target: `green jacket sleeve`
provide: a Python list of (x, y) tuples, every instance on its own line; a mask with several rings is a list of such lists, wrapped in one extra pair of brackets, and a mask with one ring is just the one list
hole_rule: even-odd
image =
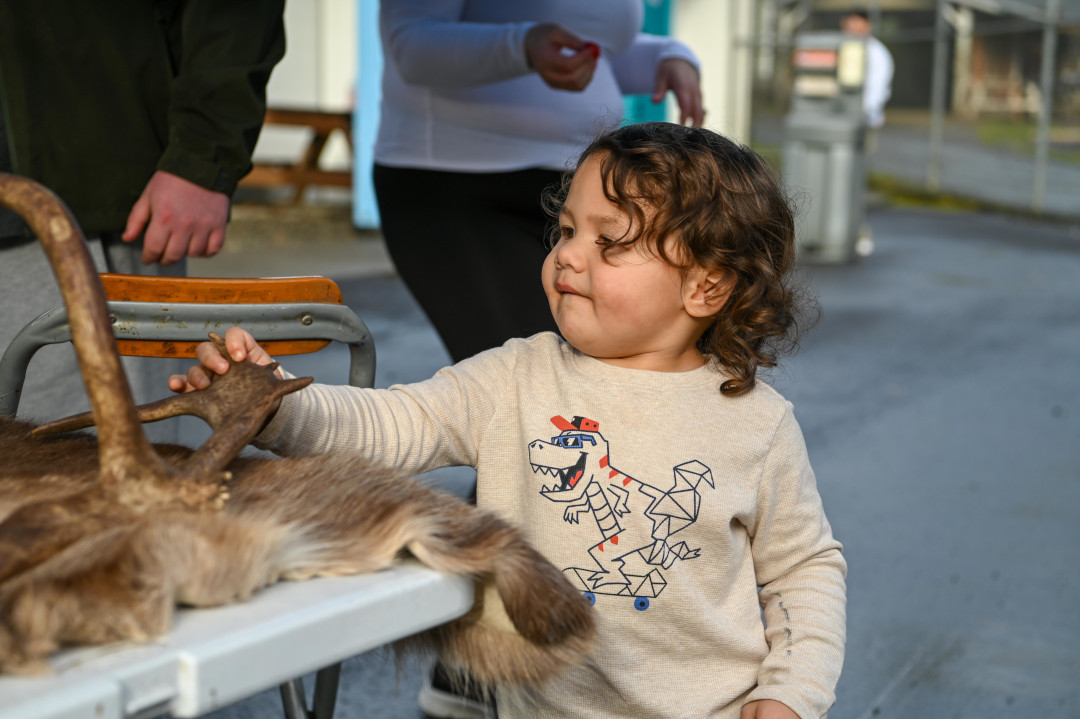
[(156, 168), (179, 176), (203, 187), (231, 195), (242, 177), (251, 169), (251, 158), (264, 118), (266, 107), (265, 88), (273, 68), (285, 53), (284, 0), (188, 0), (179, 5), (169, 28), (178, 55), (173, 58), (177, 71), (170, 94), (168, 143)]

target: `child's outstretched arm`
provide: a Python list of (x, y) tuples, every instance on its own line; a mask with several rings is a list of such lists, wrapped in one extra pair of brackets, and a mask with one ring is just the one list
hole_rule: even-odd
[[(475, 466), (478, 440), (508, 386), (507, 373), (514, 360), (502, 352), (445, 368), (427, 381), (381, 389), (315, 383), (283, 397), (252, 444), (283, 456), (310, 456), (329, 453), (353, 454), (399, 469), (405, 473), (417, 473), (448, 465)], [(179, 393), (206, 389), (213, 378), (229, 371), (230, 363), (211, 343), (202, 343), (196, 349), (197, 364), (169, 379), (169, 388)], [(231, 328), (225, 333), (225, 354), (234, 361), (246, 360), (262, 365), (273, 363), (272, 358), (243, 329)], [(280, 376), (290, 376), (279, 367)]]
[[(216, 347), (208, 341), (197, 345), (196, 354), (199, 364), (191, 366), (185, 374), (173, 375), (168, 380), (169, 387), (173, 392), (182, 393), (205, 389), (210, 385), (210, 377), (215, 374), (224, 374), (230, 366), (228, 360), (220, 354)], [(259, 365), (267, 365), (274, 361), (262, 347), (258, 345), (250, 333), (238, 327), (232, 327), (227, 330), (224, 338), (227, 352), (236, 361), (247, 359)]]

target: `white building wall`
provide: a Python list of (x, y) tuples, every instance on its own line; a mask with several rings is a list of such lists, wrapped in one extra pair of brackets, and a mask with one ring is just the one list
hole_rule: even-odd
[(687, 43), (698, 55), (702, 65), (702, 87), (706, 116), (705, 126), (742, 142), (748, 142), (750, 138), (751, 96), (751, 59), (754, 12), (753, 0), (673, 0), (672, 35)]
[[(345, 111), (352, 108), (357, 71), (357, 0), (291, 0), (285, 5), (286, 55), (274, 70), (267, 88), (268, 103), (272, 106), (331, 111)], [(265, 126), (253, 155), (257, 161), (295, 160), (299, 156), (310, 132), (301, 128)], [(323, 167), (346, 170), (352, 161), (345, 140), (336, 132), (323, 152)]]

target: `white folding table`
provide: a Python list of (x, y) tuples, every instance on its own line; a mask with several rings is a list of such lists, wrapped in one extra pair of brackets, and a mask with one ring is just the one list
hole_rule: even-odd
[(143, 645), (128, 644), (61, 651), (51, 661), (55, 674), (41, 678), (0, 677), (0, 716), (4, 719), (142, 719), (167, 714), (180, 718), (199, 716), (323, 667), (462, 616), (473, 604), (473, 584), (465, 578), (443, 575), (410, 560), (388, 570), (350, 577), (279, 583), (265, 589), (247, 602), (209, 609), (186, 609), (178, 611), (172, 631), (155, 643)]

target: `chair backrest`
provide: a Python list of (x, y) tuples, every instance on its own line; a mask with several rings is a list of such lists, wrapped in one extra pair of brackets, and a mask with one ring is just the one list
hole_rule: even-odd
[[(162, 357), (195, 357), (194, 349), (212, 330), (221, 334), (230, 326), (242, 326), (273, 356), (308, 353), (322, 349), (332, 341), (346, 343), (350, 352), (349, 383), (354, 386), (372, 387), (375, 373), (375, 347), (365, 324), (343, 303), (340, 289), (332, 280), (322, 277), (266, 278), (175, 278), (114, 274), (101, 274), (109, 313), (120, 354), (131, 356)], [(71, 341), (66, 308), (60, 305), (29, 322), (12, 340), (0, 361), (0, 415), (16, 416), (26, 372), (33, 355), (45, 345)]]

